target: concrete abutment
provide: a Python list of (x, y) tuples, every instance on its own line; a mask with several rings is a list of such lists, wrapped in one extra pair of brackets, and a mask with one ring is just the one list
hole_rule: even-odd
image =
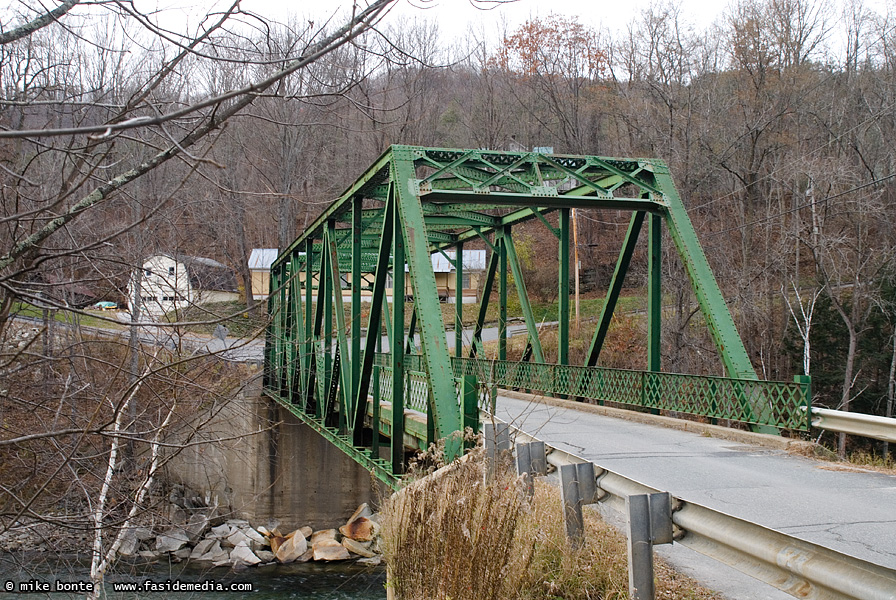
[(277, 403), (261, 393), (260, 379), (248, 384), (238, 397), (221, 406), (210, 407), (205, 413), (197, 414), (191, 425), (198, 429), (191, 441), (191, 430), (185, 427), (173, 435), (172, 443), (190, 444), (167, 463), (167, 481), (185, 485), (217, 502), (222, 511), (230, 510), (233, 516), (250, 520), (254, 525), (278, 521), (281, 531), (307, 525), (317, 529), (328, 528), (347, 519), (362, 502), (375, 504), (378, 497), (377, 487), (370, 473)]

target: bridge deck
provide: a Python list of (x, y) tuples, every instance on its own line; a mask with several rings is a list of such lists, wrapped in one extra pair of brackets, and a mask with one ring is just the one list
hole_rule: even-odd
[[(700, 504), (892, 569), (896, 569), (896, 516), (892, 509), (896, 500), (896, 476), (800, 456), (781, 449), (758, 445), (764, 436), (755, 434), (756, 444), (739, 442), (566, 408), (551, 400), (551, 404), (499, 395), (496, 416), (558, 448), (563, 449), (644, 484)], [(720, 563), (680, 547), (665, 557), (728, 597), (747, 600), (789, 598), (787, 594), (755, 583), (753, 579), (729, 569), (720, 570)]]

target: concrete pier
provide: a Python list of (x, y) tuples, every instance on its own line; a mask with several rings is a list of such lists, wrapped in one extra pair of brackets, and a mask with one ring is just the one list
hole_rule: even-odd
[(167, 466), (168, 482), (182, 484), (216, 499), (223, 510), (230, 509), (234, 517), (245, 518), (256, 524), (279, 522), (281, 530), (308, 525), (316, 529), (331, 527), (350, 516), (361, 502), (377, 505), (378, 493), (370, 474), (338, 449), (273, 401), (261, 394), (261, 385), (259, 379), (248, 384), (238, 398), (220, 406), (213, 406), (196, 416), (191, 425), (199, 429), (190, 440), (191, 428), (181, 428), (169, 442), (192, 444), (173, 457)]

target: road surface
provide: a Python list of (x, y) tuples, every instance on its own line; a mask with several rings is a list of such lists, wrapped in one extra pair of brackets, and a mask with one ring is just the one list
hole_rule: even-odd
[[(563, 449), (641, 483), (722, 512), (724, 512), (892, 569), (896, 569), (896, 476), (864, 470), (839, 463), (820, 461), (761, 446), (745, 444), (499, 395), (496, 416), (558, 448)], [(680, 570), (695, 577), (731, 598), (749, 600), (791, 597), (743, 575), (736, 581), (723, 565), (678, 545), (670, 553), (665, 546), (656, 548)]]

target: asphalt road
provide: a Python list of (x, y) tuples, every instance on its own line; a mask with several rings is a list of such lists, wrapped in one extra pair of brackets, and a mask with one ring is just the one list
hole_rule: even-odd
[[(642, 483), (703, 505), (892, 569), (896, 569), (896, 476), (883, 474), (794, 455), (785, 451), (733, 442), (717, 438), (500, 396), (496, 415), (544, 441)], [(731, 598), (748, 600), (792, 597), (748, 577), (730, 574), (727, 567), (678, 545), (670, 552), (667, 547), (656, 547), (675, 566)]]

